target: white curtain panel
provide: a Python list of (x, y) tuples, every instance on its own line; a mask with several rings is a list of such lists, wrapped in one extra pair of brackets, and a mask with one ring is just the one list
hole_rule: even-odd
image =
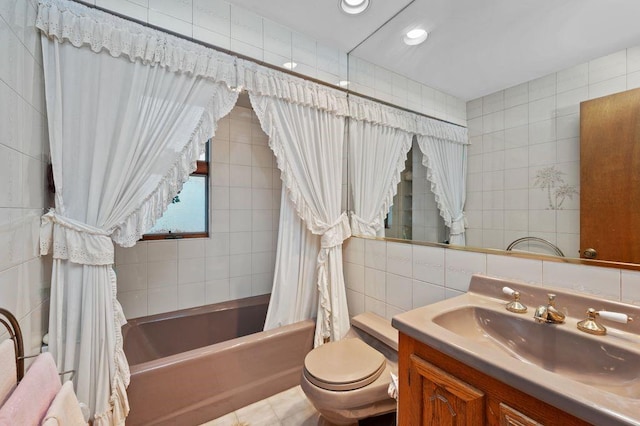
[(51, 157), (56, 188), (56, 208), (41, 218), (41, 254), (53, 254), (49, 330), (49, 346), (60, 370), (75, 370), (74, 380), (78, 399), (89, 405), (95, 425), (122, 425), (129, 410), (125, 389), (129, 381), (129, 370), (122, 346), (121, 326), (126, 322), (116, 296), (116, 276), (113, 269), (113, 241), (125, 247), (131, 246), (153, 225), (193, 170), (207, 140), (214, 135), (217, 120), (228, 113), (236, 102), (238, 93), (227, 86), (235, 72), (233, 58), (85, 7), (75, 3), (59, 0), (40, 2), (36, 26), (41, 30)]
[[(291, 201), (296, 212), (310, 232), (321, 237), (317, 258), (316, 281), (302, 284), (317, 287), (318, 301), (315, 345), (321, 345), (326, 339), (340, 340), (350, 328), (342, 263), (342, 242), (351, 235), (347, 215), (341, 210), (343, 145), (345, 137), (345, 122), (343, 105), (330, 90), (292, 77), (288, 80), (264, 70), (260, 75), (254, 73), (247, 81), (251, 102), (263, 129), (269, 137), (269, 144), (275, 155), (282, 177), (287, 196)], [(309, 293), (298, 288), (300, 276), (273, 281), (272, 298), (281, 311), (296, 312), (286, 304), (301, 304), (295, 299)], [(292, 322), (295, 318), (286, 318), (274, 309), (270, 309), (267, 324), (271, 326)], [(281, 254), (293, 249), (279, 247), (277, 270), (285, 270), (289, 267), (280, 263), (297, 262), (296, 258), (287, 258)], [(280, 235), (279, 244), (291, 240)], [(293, 220), (289, 226), (297, 226)], [(287, 232), (281, 226), (280, 233)], [(276, 96), (263, 94), (267, 92)]]
[(365, 121), (349, 119), (348, 126), (349, 142), (348, 140), (349, 181), (353, 203), (352, 210), (350, 216), (353, 235), (372, 236), (384, 236), (384, 220), (393, 202), (405, 163), (408, 151), (411, 147), (413, 135), (403, 130)]
[(434, 194), (440, 213), (444, 220), (446, 226), (450, 228), (449, 244), (465, 246), (465, 230), (467, 226), (464, 211), (466, 196), (467, 152), (467, 144), (455, 141), (442, 139), (431, 136), (417, 135), (417, 139), (420, 149), (423, 154), (422, 164), (427, 168), (427, 178), (431, 184), (431, 189)]
[(317, 276), (316, 269), (318, 256), (320, 249), (320, 236), (314, 234), (308, 230), (303, 220), (299, 217), (291, 200), (287, 193), (287, 189), (283, 187), (282, 192), (279, 223), (279, 228), (273, 287), (280, 290), (272, 293), (265, 323), (265, 330), (271, 329), (303, 320), (316, 317), (318, 304)]

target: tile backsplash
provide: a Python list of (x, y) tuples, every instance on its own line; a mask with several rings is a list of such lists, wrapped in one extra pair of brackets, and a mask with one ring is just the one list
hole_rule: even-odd
[(209, 238), (150, 241), (142, 241), (131, 248), (116, 248), (116, 270), (118, 278), (118, 297), (126, 316), (130, 318), (267, 293), (271, 291), (275, 261), (281, 190), (280, 173), (276, 165), (275, 157), (268, 146), (268, 140), (251, 108), (237, 105), (228, 116), (219, 121), (217, 131), (210, 147), (210, 175)]
[[(39, 218), (49, 203), (49, 196), (46, 190), (46, 170), (49, 159), (48, 136), (44, 95), (43, 69), (39, 34), (33, 25), (36, 13), (35, 2), (28, 0), (7, 0), (0, 5), (0, 67), (0, 180), (1, 184), (0, 193), (0, 307), (7, 309), (17, 317), (23, 333), (25, 353), (29, 355), (39, 352), (42, 338), (46, 331), (48, 320), (50, 279), (51, 275), (50, 257), (39, 258)], [(0, 327), (0, 341), (7, 336), (4, 327)]]
[(521, 258), (512, 256), (417, 245), (406, 243), (356, 237), (352, 237), (344, 243), (343, 253), (345, 278), (350, 316), (366, 311), (370, 311), (389, 319), (398, 313), (456, 296), (467, 291), (472, 274), (479, 273), (498, 278), (504, 278), (542, 286), (559, 287), (595, 295), (607, 299), (640, 305), (640, 272), (567, 263), (557, 261)]

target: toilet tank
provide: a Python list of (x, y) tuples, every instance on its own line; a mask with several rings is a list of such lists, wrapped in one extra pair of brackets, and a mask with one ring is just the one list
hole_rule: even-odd
[(397, 353), (398, 347), (398, 333), (396, 329), (392, 327), (390, 321), (375, 314), (370, 312), (366, 312), (352, 317), (351, 322), (352, 327), (368, 334), (392, 349)]

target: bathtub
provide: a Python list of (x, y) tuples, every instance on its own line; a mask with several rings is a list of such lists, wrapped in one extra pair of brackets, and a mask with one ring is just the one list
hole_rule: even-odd
[(197, 425), (225, 414), (299, 384), (305, 355), (312, 349), (315, 321), (308, 320), (262, 332), (269, 298), (265, 295), (129, 320), (123, 328), (124, 348), (131, 369), (131, 381), (127, 390), (130, 407), (127, 425)]

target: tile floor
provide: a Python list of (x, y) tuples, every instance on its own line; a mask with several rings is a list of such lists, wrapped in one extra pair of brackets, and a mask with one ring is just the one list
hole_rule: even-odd
[[(200, 426), (333, 426), (321, 417), (306, 397), (299, 385), (290, 389), (263, 400), (242, 408), (217, 419), (205, 423)], [(395, 426), (395, 413), (360, 422), (359, 426)]]

